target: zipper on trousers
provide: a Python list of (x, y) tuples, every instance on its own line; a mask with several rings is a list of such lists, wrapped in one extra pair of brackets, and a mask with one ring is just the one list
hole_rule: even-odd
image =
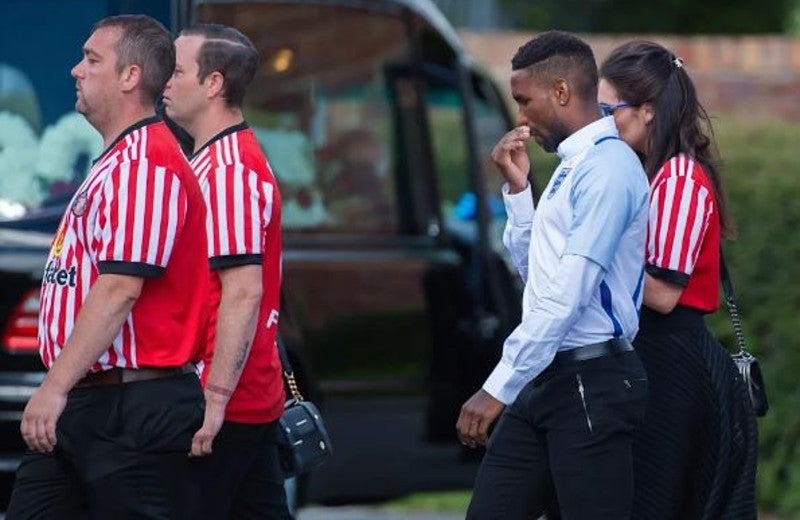
[(583, 384), (582, 379), (580, 374), (576, 374), (577, 385), (578, 387), (578, 392), (581, 400), (587, 423), (588, 428), (591, 434), (593, 432), (593, 426), (589, 414), (585, 398), (585, 389)]

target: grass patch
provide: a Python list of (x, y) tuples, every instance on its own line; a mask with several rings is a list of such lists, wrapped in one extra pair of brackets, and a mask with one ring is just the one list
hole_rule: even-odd
[(471, 494), (471, 490), (460, 490), (458, 491), (435, 492), (414, 494), (390, 502), (386, 504), (386, 508), (393, 511), (412, 512), (449, 513), (465, 513), (469, 504)]

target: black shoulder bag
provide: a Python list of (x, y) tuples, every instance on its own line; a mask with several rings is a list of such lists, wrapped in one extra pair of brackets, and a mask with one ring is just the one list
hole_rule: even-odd
[(758, 360), (747, 351), (738, 308), (735, 300), (734, 293), (730, 277), (724, 257), (720, 250), (720, 272), (725, 301), (730, 314), (737, 345), (740, 350), (731, 356), (741, 376), (749, 395), (750, 401), (757, 416), (762, 417), (766, 414), (769, 408), (768, 400), (762, 374)]
[(328, 433), (317, 407), (312, 403), (303, 399), (298, 388), (285, 346), (279, 337), (277, 343), (283, 369), (283, 374), (292, 397), (287, 400), (283, 414), (279, 422), (280, 431), (279, 442), (279, 450), (281, 462), (286, 475), (298, 475), (306, 473), (326, 461), (333, 451)]

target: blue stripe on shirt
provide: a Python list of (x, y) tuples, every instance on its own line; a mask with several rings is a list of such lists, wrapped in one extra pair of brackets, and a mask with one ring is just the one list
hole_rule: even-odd
[(612, 135), (608, 135), (608, 136), (603, 137), (594, 142), (595, 146), (607, 140), (619, 140), (620, 138), (616, 136)]
[(622, 326), (614, 314), (612, 303), (612, 295), (610, 289), (604, 280), (600, 283), (601, 303), (605, 311), (611, 320), (614, 328), (614, 337), (620, 337), (622, 334)]
[(645, 271), (644, 266), (640, 272), (639, 277), (635, 291), (633, 295), (633, 299), (634, 305), (638, 305), (639, 296), (643, 285), (644, 275)]

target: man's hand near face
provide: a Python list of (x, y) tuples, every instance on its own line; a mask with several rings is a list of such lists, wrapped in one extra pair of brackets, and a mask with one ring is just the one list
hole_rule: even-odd
[(510, 193), (518, 193), (525, 190), (528, 185), (528, 175), (531, 163), (527, 151), (525, 143), (531, 136), (530, 129), (523, 125), (513, 129), (503, 136), (491, 152), (491, 158), (500, 169), (509, 187)]

